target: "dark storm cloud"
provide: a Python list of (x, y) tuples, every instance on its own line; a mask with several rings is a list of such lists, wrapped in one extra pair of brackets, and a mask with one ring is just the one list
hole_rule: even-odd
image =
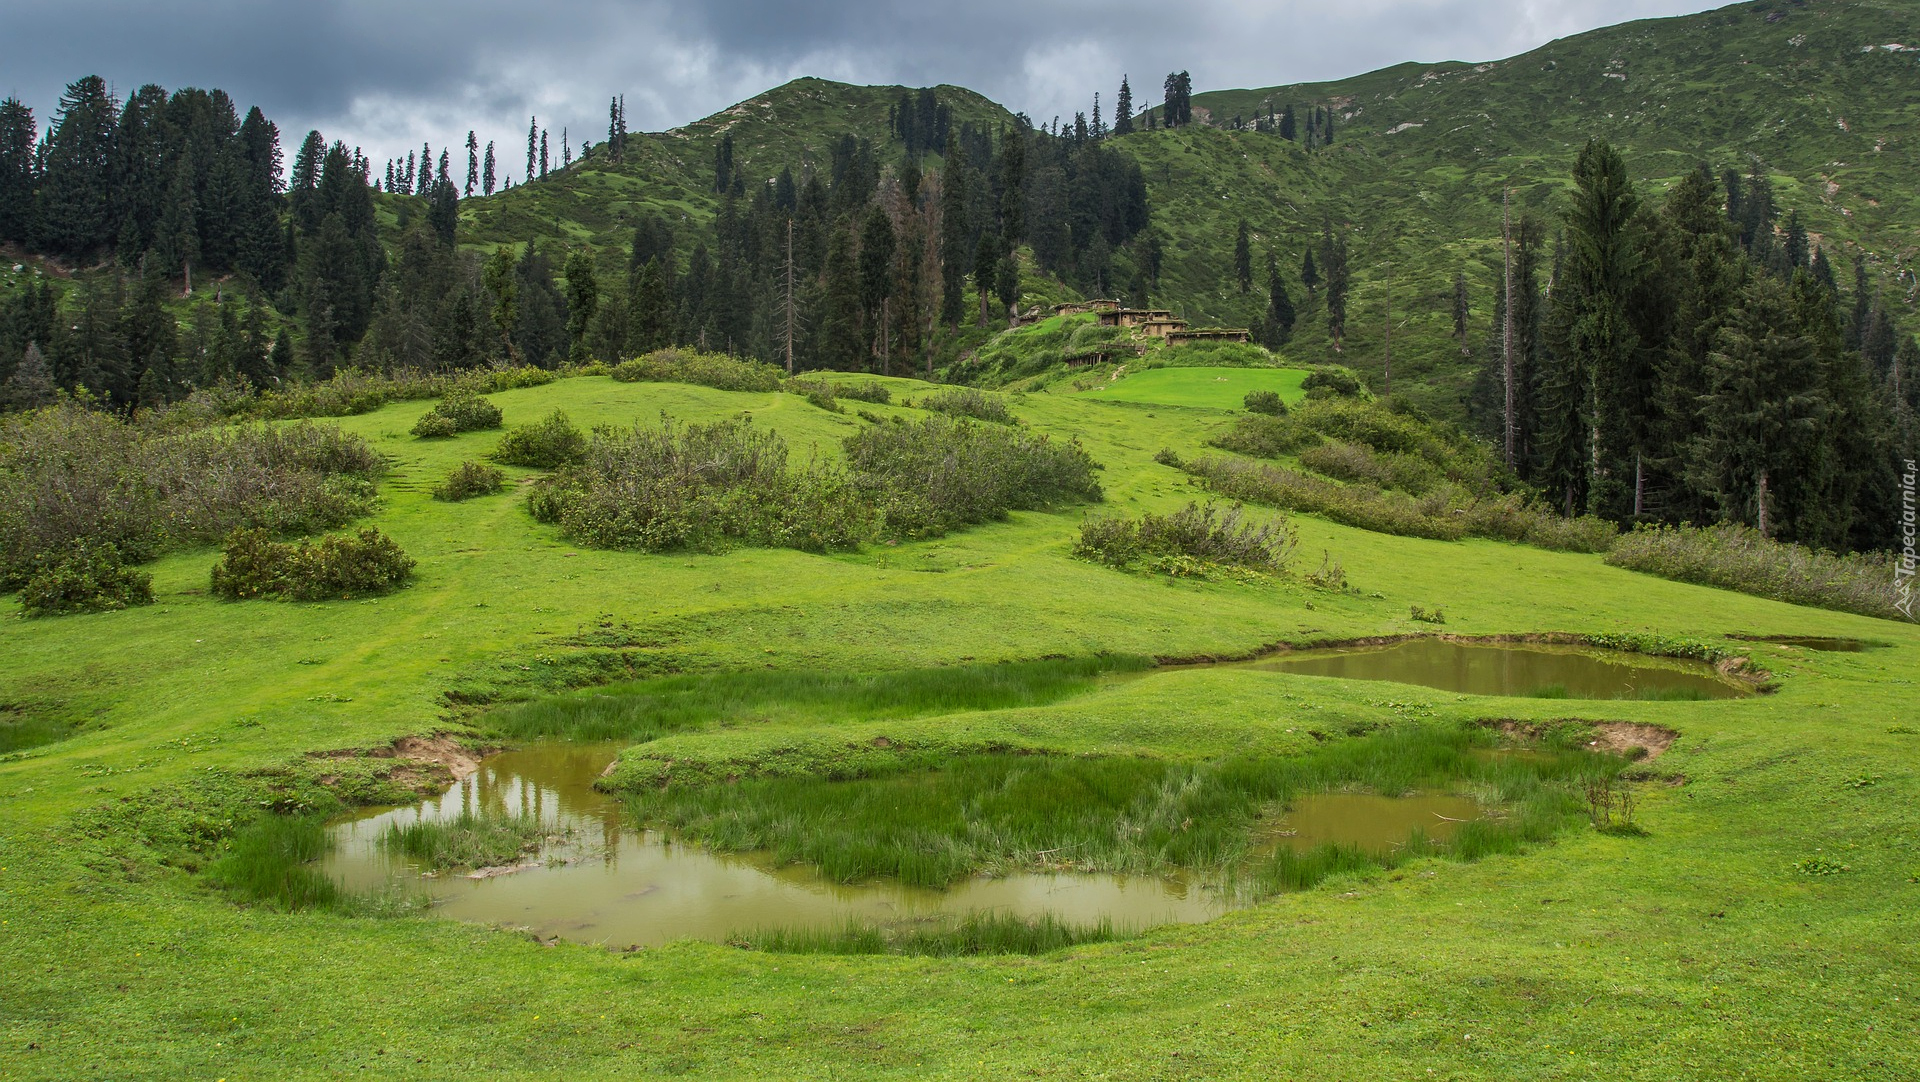
[(800, 74), (875, 83), (964, 84), (1040, 120), (1089, 108), (1097, 90), (1108, 113), (1122, 72), (1131, 76), (1138, 104), (1156, 101), (1163, 73), (1184, 68), (1200, 90), (1333, 78), (1407, 60), (1495, 59), (1610, 21), (1704, 9), (1703, 0), (1239, 0), (1176, 5), (1125, 0), (981, 0), (956, 5), (867, 0), (830, 4), (748, 0), (560, 0), (542, 5), (491, 0), (438, 4), (329, 0), (295, 4), (205, 0), (153, 3), (0, 0), (0, 91), (20, 95), (48, 120), (64, 84), (85, 73), (100, 73), (123, 94), (141, 84), (222, 86), (244, 106), (258, 103), (293, 140), (310, 126), (364, 148), (376, 159), (430, 141), (437, 147), (460, 142), (470, 127), (502, 144), (503, 171), (521, 172), (527, 116), (537, 113), (556, 138), (566, 125), (574, 143), (604, 136), (608, 95), (625, 93), (632, 126), (657, 129), (688, 122)]

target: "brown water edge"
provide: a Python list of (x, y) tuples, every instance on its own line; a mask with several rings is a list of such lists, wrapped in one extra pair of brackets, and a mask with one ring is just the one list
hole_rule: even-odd
[[(1117, 931), (1204, 921), (1239, 906), (1224, 892), (1188, 876), (1129, 876), (1068, 873), (1029, 873), (967, 880), (944, 890), (909, 887), (891, 881), (837, 884), (805, 866), (781, 865), (757, 854), (719, 854), (632, 826), (616, 800), (591, 785), (623, 745), (544, 742), (490, 756), (440, 796), (399, 808), (362, 810), (329, 826), (333, 846), (323, 869), (350, 890), (399, 888), (427, 894), (439, 916), (531, 930), (541, 936), (622, 946), (649, 946), (687, 938), (724, 942), (730, 935), (762, 928), (843, 928), (851, 921), (886, 925), (947, 920), (989, 911), (1032, 919), (1048, 913), (1075, 925), (1109, 921)], [(517, 871), (476, 877), (458, 872), (427, 876), (413, 861), (387, 852), (379, 842), (389, 824), (457, 816), (462, 811), (535, 815), (569, 840)]]
[(1294, 651), (1250, 661), (1226, 663), (1238, 667), (1314, 676), (1399, 682), (1466, 694), (1497, 696), (1528, 696), (1553, 688), (1556, 698), (1613, 700), (1678, 694), (1720, 699), (1746, 697), (1752, 691), (1721, 676), (1713, 666), (1700, 662), (1569, 645), (1469, 641), (1420, 636), (1383, 643)]
[(1808, 649), (1821, 652), (1838, 652), (1855, 653), (1878, 647), (1884, 644), (1869, 642), (1865, 640), (1827, 637), (1783, 635), (1756, 635), (1734, 634), (1726, 637), (1734, 640)]

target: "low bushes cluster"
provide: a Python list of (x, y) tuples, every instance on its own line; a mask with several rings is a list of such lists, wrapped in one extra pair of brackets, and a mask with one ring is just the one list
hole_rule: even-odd
[(837, 397), (875, 404), (890, 404), (892, 399), (891, 391), (886, 385), (876, 381), (870, 380), (860, 383), (852, 383), (835, 385), (834, 390)]
[(1446, 480), (1441, 471), (1428, 461), (1418, 456), (1398, 453), (1381, 454), (1362, 444), (1343, 441), (1329, 441), (1303, 450), (1299, 455), (1300, 462), (1306, 468), (1340, 481), (1363, 483), (1399, 490), (1415, 496), (1422, 495), (1440, 486)]
[(475, 461), (465, 461), (448, 474), (446, 478), (431, 491), (435, 499), (448, 502), (457, 502), (478, 496), (496, 493), (504, 487), (504, 473), (498, 469)]
[(1411, 406), (1342, 398), (1324, 398), (1307, 402), (1281, 416), (1248, 415), (1214, 441), (1218, 447), (1257, 457), (1274, 458), (1297, 454), (1309, 468), (1319, 469), (1308, 456), (1339, 472), (1328, 475), (1382, 484), (1406, 482), (1414, 495), (1445, 478), (1478, 493), (1497, 492), (1504, 476), (1490, 451), (1457, 428), (1433, 421)]
[(111, 546), (122, 563), (138, 564), (181, 545), (214, 543), (236, 528), (256, 528), (287, 536), (340, 526), (370, 508), (374, 479), (385, 469), (382, 459), (362, 440), (331, 427), (304, 423), (182, 433), (70, 405), (0, 418), (0, 590), (20, 589), (30, 576), (59, 562), (78, 545)]
[(846, 459), (857, 491), (883, 513), (882, 532), (889, 537), (931, 537), (965, 525), (1001, 519), (1011, 510), (1033, 510), (1102, 500), (1103, 494), (1094, 474), (1098, 466), (1077, 441), (1062, 442), (1015, 427), (931, 416), (914, 422), (898, 418), (865, 429), (845, 440)]
[(443, 397), (456, 391), (477, 395), (544, 385), (572, 373), (526, 366), (439, 372), (400, 370), (384, 373), (355, 369), (342, 370), (326, 381), (289, 382), (255, 393), (245, 385), (232, 383), (199, 391), (167, 410), (176, 425), (212, 424), (235, 418), (270, 420), (359, 415), (392, 403)]
[(1302, 382), (1302, 387), (1309, 399), (1348, 398), (1371, 400), (1371, 393), (1357, 374), (1349, 367), (1333, 365), (1320, 365), (1312, 367)]
[(588, 437), (574, 426), (563, 411), (556, 410), (539, 421), (515, 427), (507, 431), (491, 455), (494, 461), (536, 469), (554, 469), (580, 461), (587, 451)]
[(1524, 543), (1562, 551), (1606, 552), (1617, 532), (1612, 524), (1590, 516), (1568, 519), (1518, 494), (1476, 496), (1453, 484), (1444, 484), (1419, 498), (1365, 484), (1344, 484), (1277, 466), (1213, 457), (1185, 461), (1180, 467), (1222, 496), (1299, 512), (1319, 514), (1335, 522), (1384, 533), (1452, 541), (1471, 536)]
[(1244, 408), (1251, 413), (1273, 416), (1279, 416), (1288, 413), (1288, 408), (1279, 393), (1271, 390), (1257, 390), (1247, 393), (1243, 400)]
[(411, 576), (416, 563), (390, 538), (371, 527), (350, 535), (329, 535), (318, 542), (278, 543), (264, 530), (237, 530), (228, 538), (222, 559), (212, 570), (211, 583), (214, 594), (225, 599), (278, 598), (305, 601), (340, 600), (386, 593), (404, 584)]
[(831, 384), (823, 380), (812, 380), (801, 378), (793, 378), (785, 381), (782, 389), (790, 393), (802, 396), (811, 404), (826, 411), (836, 413), (844, 412), (837, 399), (836, 388)]
[(537, 520), (558, 524), (565, 537), (595, 547), (655, 552), (685, 549), (714, 552), (742, 544), (820, 551), (853, 546), (872, 535), (876, 516), (843, 470), (815, 464), (789, 470), (787, 446), (777, 433), (738, 419), (681, 428), (666, 419), (660, 428), (596, 433), (581, 462), (536, 485), (528, 504)]
[(1838, 555), (1768, 539), (1750, 527), (1728, 524), (1710, 527), (1642, 527), (1617, 539), (1605, 560), (1609, 564), (1670, 579), (1722, 588), (1782, 601), (1889, 619), (1907, 618), (1894, 604), (1895, 558), (1887, 553)]
[(39, 617), (84, 612), (110, 611), (152, 603), (151, 575), (125, 565), (117, 548), (110, 543), (97, 544), (82, 542), (59, 559), (47, 561), (27, 579), (20, 593), (24, 616)]
[(1215, 504), (1192, 503), (1170, 515), (1144, 514), (1137, 519), (1124, 517), (1089, 518), (1083, 524), (1073, 553), (1078, 557), (1124, 569), (1141, 566), (1149, 570), (1183, 574), (1215, 567), (1230, 567), (1265, 573), (1279, 573), (1287, 567), (1297, 543), (1297, 535), (1283, 519), (1256, 524), (1245, 521), (1238, 505), (1222, 509)]
[(1010, 954), (1038, 955), (1086, 943), (1108, 942), (1131, 937), (1116, 931), (1109, 918), (1085, 924), (1070, 923), (1049, 912), (1034, 918), (999, 912), (969, 912), (956, 922), (931, 925), (916, 921), (895, 927), (856, 922), (833, 928), (780, 928), (752, 930), (729, 938), (729, 945), (767, 952), (801, 954), (877, 955), (881, 954), (944, 957)]
[(668, 347), (622, 363), (613, 367), (610, 374), (613, 379), (623, 382), (673, 382), (694, 384), (721, 390), (770, 392), (780, 390), (785, 375), (779, 368), (758, 361), (746, 360), (724, 355)]
[(1017, 424), (1017, 420), (999, 395), (989, 394), (970, 387), (957, 387), (934, 393), (916, 403), (920, 408), (956, 417), (966, 417), (1006, 425)]
[(501, 427), (503, 419), (502, 411), (493, 403), (470, 390), (462, 388), (451, 391), (431, 410), (422, 416), (412, 429), (412, 435), (423, 438), (442, 438), (465, 432)]
[(547, 834), (541, 821), (534, 815), (465, 810), (451, 819), (419, 819), (411, 822), (390, 824), (381, 838), (381, 845), (390, 852), (413, 858), (434, 870), (502, 866), (538, 851)]

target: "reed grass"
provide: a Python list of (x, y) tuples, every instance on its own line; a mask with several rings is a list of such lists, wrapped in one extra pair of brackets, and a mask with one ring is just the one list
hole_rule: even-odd
[(509, 864), (538, 849), (546, 830), (536, 815), (466, 811), (451, 819), (422, 819), (408, 824), (390, 823), (380, 842), (390, 852), (404, 854), (437, 869), (490, 867)]
[(1088, 691), (1106, 674), (1143, 671), (1153, 665), (1150, 659), (1116, 654), (1087, 657), (862, 673), (799, 671), (747, 672), (676, 676), (612, 685), (503, 708), (487, 718), (491, 727), (509, 738), (559, 737), (583, 741), (624, 740), (638, 742), (693, 728), (753, 720), (804, 723), (917, 717), (1048, 704)]
[(972, 912), (957, 921), (898, 928), (854, 920), (834, 928), (770, 928), (743, 933), (730, 939), (732, 945), (759, 951), (798, 954), (874, 955), (887, 954), (944, 957), (1021, 954), (1026, 955), (1044, 954), (1080, 944), (1106, 942), (1130, 938), (1130, 933), (1117, 931), (1109, 919), (1077, 924), (1047, 912), (1031, 919), (1009, 914)]

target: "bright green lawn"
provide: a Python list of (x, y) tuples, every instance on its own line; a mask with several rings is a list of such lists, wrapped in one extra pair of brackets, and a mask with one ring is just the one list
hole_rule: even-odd
[(1085, 397), (1116, 402), (1242, 410), (1246, 393), (1257, 390), (1275, 390), (1290, 406), (1305, 398), (1301, 385), (1309, 372), (1294, 369), (1202, 368), (1157, 368), (1132, 374), (1084, 393)]
[[(428, 444), (405, 435), (425, 402), (342, 421), (398, 461), (375, 521), (420, 561), (417, 584), (381, 601), (308, 605), (216, 602), (206, 594), (212, 551), (176, 554), (153, 566), (158, 604), (131, 612), (0, 623), (0, 704), (86, 716), (88, 732), (0, 760), (0, 1079), (633, 1078), (672, 1072), (719, 1078), (1905, 1078), (1920, 1075), (1919, 946), (1920, 808), (1914, 711), (1920, 635), (1914, 628), (1657, 580), (1578, 556), (1484, 541), (1431, 543), (1297, 519), (1306, 564), (1330, 550), (1361, 592), (1334, 596), (1290, 583), (1175, 582), (1119, 573), (1067, 556), (1080, 511), (1025, 514), (943, 539), (827, 557), (754, 549), (718, 556), (649, 556), (581, 550), (529, 520), (516, 494), (438, 505), (426, 491), (448, 468), (493, 446), (494, 432)], [(889, 740), (967, 750), (989, 745), (1188, 757), (1301, 749), (1355, 721), (1586, 717), (1656, 721), (1682, 734), (1639, 792), (1644, 839), (1576, 832), (1522, 858), (1425, 862), (1287, 897), (1210, 922), (1045, 956), (963, 960), (775, 955), (692, 942), (629, 954), (441, 921), (283, 914), (235, 906), (183, 869), (195, 839), (218, 839), (268, 799), (268, 783), (355, 768), (303, 756), (460, 725), (440, 696), (451, 688), (527, 694), (595, 671), (774, 667), (855, 670), (1115, 651), (1176, 657), (1241, 654), (1268, 643), (1412, 632), (1411, 604), (1444, 607), (1451, 633), (1648, 631), (1710, 639), (1732, 632), (1862, 637), (1891, 645), (1858, 655), (1755, 646), (1782, 684), (1778, 694), (1736, 701), (1665, 703), (1492, 699), (1245, 670), (1174, 669), (1045, 706), (892, 722), (799, 716), (672, 736), (626, 756), (625, 770), (683, 762), (809, 770)], [(1194, 496), (1181, 474), (1150, 460), (1160, 447), (1197, 451), (1221, 414), (1115, 410), (1063, 393), (1011, 397), (1023, 419), (1089, 447), (1116, 509), (1169, 511)], [(800, 398), (587, 378), (493, 396), (516, 424), (561, 406), (583, 424), (752, 416), (827, 454), (864, 420), (821, 412)], [(562, 642), (603, 614), (629, 631), (616, 647)], [(1845, 870), (1807, 876), (1795, 866), (1816, 859)]]

